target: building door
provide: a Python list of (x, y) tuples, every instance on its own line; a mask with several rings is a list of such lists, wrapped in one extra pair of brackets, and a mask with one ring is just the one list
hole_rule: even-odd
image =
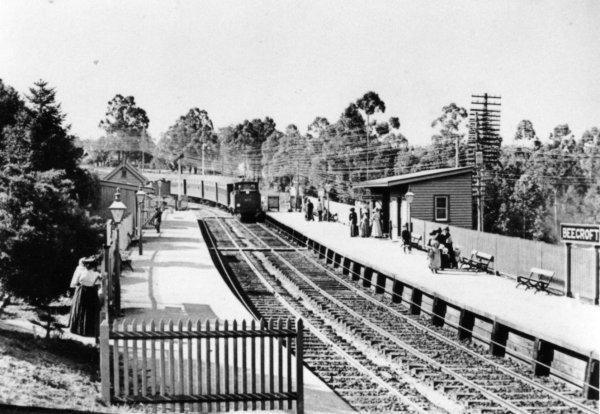
[(389, 204), (390, 206), (389, 211), (389, 215), (392, 226), (390, 230), (390, 235), (391, 233), (393, 239), (397, 239), (398, 237), (399, 212), (398, 199), (397, 197), (392, 197)]

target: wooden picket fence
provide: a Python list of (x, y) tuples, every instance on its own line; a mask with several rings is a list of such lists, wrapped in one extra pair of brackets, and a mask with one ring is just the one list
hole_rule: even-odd
[[(103, 400), (108, 403), (144, 404), (153, 406), (155, 411), (183, 412), (220, 411), (258, 409), (293, 409), (294, 401), (297, 413), (303, 414), (303, 321), (272, 319), (249, 322), (206, 322), (203, 327), (200, 322), (150, 322), (122, 321), (113, 323), (112, 329), (107, 319), (103, 321), (100, 328), (100, 362)], [(293, 364), (292, 355), (296, 358)]]

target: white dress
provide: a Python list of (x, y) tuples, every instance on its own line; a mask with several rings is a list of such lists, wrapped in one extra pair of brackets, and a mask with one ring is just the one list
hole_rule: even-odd
[(376, 212), (373, 214), (372, 223), (372, 237), (376, 237), (380, 238), (384, 236), (383, 235), (381, 223), (381, 218), (380, 213)]

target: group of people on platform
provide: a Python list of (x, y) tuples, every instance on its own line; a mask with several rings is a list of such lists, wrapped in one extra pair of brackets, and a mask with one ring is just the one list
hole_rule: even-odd
[(430, 237), (427, 244), (428, 260), (430, 270), (434, 273), (449, 268), (457, 268), (457, 264), (456, 253), (453, 245), (453, 241), (451, 236), (449, 227), (444, 227), (443, 232), (441, 228), (434, 230), (430, 233)]
[(381, 217), (381, 210), (375, 207), (372, 219), (368, 210), (365, 210), (362, 214), (359, 226), (358, 220), (358, 216), (354, 208), (350, 208), (349, 220), (350, 228), (350, 237), (367, 237), (382, 238), (383, 236)]
[[(321, 199), (319, 199), (316, 208), (316, 213), (319, 222), (324, 221), (336, 221), (337, 217), (337, 214), (332, 214), (325, 208)], [(310, 198), (306, 197), (303, 203), (303, 209), (306, 221), (314, 221), (315, 217), (315, 207)]]
[[(457, 259), (449, 227), (439, 228), (431, 232), (426, 246), (428, 258), (428, 266), (433, 273), (446, 269), (457, 268)], [(359, 216), (352, 206), (349, 215), (350, 237), (367, 237), (382, 238), (383, 234), (381, 208), (374, 208), (372, 218), (368, 209), (362, 212), (359, 223)], [(404, 223), (401, 235), (403, 249), (405, 253), (412, 253), (412, 237), (407, 225)], [(308, 221), (314, 221), (314, 212), (315, 208), (311, 200), (306, 198), (304, 203), (305, 219)], [(319, 199), (316, 210), (319, 221), (323, 221), (323, 212), (327, 213)]]

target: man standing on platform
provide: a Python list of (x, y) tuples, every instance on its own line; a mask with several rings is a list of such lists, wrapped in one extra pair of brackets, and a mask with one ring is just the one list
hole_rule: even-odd
[(321, 222), (323, 217), (323, 205), (321, 200), (320, 198), (317, 207), (318, 221)]
[(408, 224), (404, 224), (403, 227), (403, 231), (402, 229), (401, 236), (403, 245), (403, 249), (404, 253), (412, 253), (411, 238), (411, 234), (408, 228)]
[(157, 233), (160, 233), (160, 227), (162, 220), (162, 210), (160, 205), (156, 206), (153, 218), (154, 225)]
[(350, 237), (354, 237), (358, 236), (358, 235), (357, 215), (354, 208), (350, 208), (349, 220), (350, 228)]
[(314, 212), (314, 206), (311, 200), (309, 199), (307, 200), (306, 211), (306, 220), (309, 221), (314, 221), (313, 210)]

